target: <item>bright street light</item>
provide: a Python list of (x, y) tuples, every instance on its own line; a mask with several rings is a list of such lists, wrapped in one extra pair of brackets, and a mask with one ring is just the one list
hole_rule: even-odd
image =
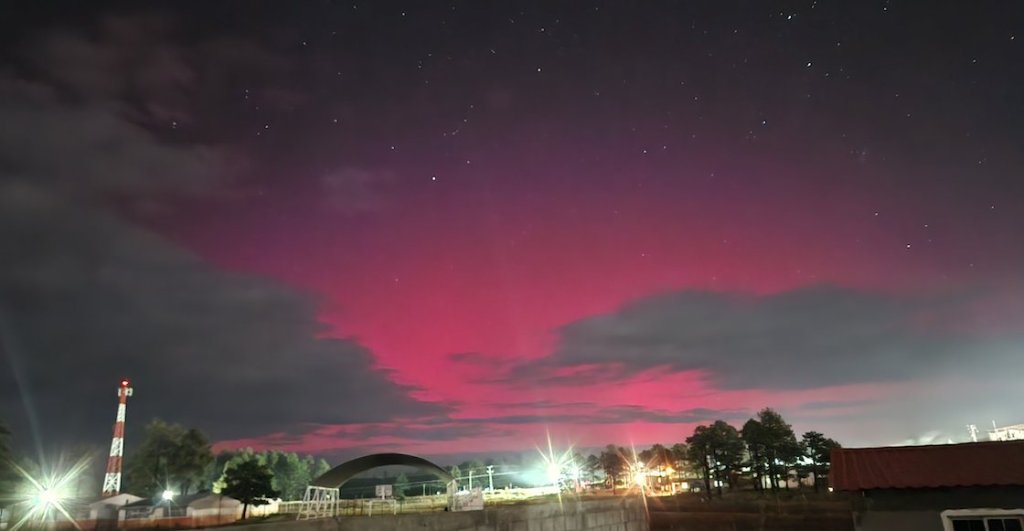
[(73, 485), (88, 467), (89, 459), (86, 457), (66, 468), (60, 465), (50, 470), (44, 469), (42, 474), (35, 476), (17, 464), (12, 464), (15, 471), (22, 477), (22, 489), (11, 500), (26, 508), (19, 520), (9, 527), (10, 531), (15, 531), (34, 521), (41, 523), (55, 520), (60, 517), (67, 519), (75, 528), (81, 529), (64, 504), (73, 496)]
[(561, 476), (561, 467), (556, 463), (550, 463), (547, 467), (546, 474), (547, 472), (547, 478), (550, 483), (557, 485), (559, 480)]
[(173, 491), (169, 490), (165, 490), (162, 494), (162, 498), (166, 501), (170, 501), (173, 499), (174, 495)]
[(57, 504), (60, 500), (60, 496), (55, 492), (52, 489), (44, 488), (37, 493), (37, 503), (41, 505), (52, 505)]

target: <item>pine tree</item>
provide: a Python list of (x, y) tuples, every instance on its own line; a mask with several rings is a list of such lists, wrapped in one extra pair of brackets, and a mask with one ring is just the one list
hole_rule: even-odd
[(270, 498), (275, 498), (279, 496), (279, 492), (275, 491), (272, 486), (272, 473), (266, 466), (254, 460), (250, 460), (239, 464), (225, 472), (225, 486), (222, 493), (243, 502), (242, 520), (246, 518), (248, 506), (253, 505), (257, 506), (268, 504)]

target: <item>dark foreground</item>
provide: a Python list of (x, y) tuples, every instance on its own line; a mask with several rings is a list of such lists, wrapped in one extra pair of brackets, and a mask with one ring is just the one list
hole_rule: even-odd
[(737, 496), (705, 501), (696, 496), (684, 495), (675, 497), (651, 498), (649, 502), (651, 531), (854, 531), (849, 501), (841, 498), (821, 498), (798, 496), (785, 500), (771, 497)]

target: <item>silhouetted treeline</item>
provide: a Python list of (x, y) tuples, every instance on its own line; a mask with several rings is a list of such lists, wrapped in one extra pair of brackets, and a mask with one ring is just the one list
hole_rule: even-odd
[(791, 426), (774, 409), (764, 408), (739, 429), (722, 420), (706, 425), (697, 426), (685, 442), (668, 447), (656, 445), (635, 455), (611, 444), (599, 454), (587, 456), (583, 472), (587, 478), (596, 479), (597, 472), (603, 472), (605, 480), (613, 489), (632, 480), (629, 474), (639, 469), (672, 469), (675, 475), (699, 481), (701, 489), (709, 495), (716, 493), (721, 496), (724, 488), (735, 489), (747, 486), (756, 490), (791, 488), (791, 484), (812, 478), (815, 490), (819, 490), (829, 471), (831, 449), (841, 446), (837, 442), (816, 431), (805, 432), (799, 440)]

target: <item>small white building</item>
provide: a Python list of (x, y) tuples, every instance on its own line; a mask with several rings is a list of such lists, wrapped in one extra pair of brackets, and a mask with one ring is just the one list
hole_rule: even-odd
[(226, 496), (207, 492), (175, 498), (171, 500), (151, 499), (140, 500), (119, 508), (118, 527), (122, 529), (137, 528), (166, 527), (207, 527), (232, 523), (240, 519), (242, 506), (239, 500)]
[(1017, 424), (1004, 427), (994, 427), (988, 433), (990, 441), (1001, 441), (1024, 440), (1024, 424)]
[(88, 504), (88, 515), (87, 520), (94, 521), (110, 520), (116, 521), (118, 517), (118, 512), (121, 507), (142, 500), (141, 497), (125, 493), (104, 498)]
[(242, 505), (239, 500), (219, 494), (209, 494), (191, 501), (187, 507), (187, 515), (196, 527), (224, 524), (234, 522), (240, 518)]

